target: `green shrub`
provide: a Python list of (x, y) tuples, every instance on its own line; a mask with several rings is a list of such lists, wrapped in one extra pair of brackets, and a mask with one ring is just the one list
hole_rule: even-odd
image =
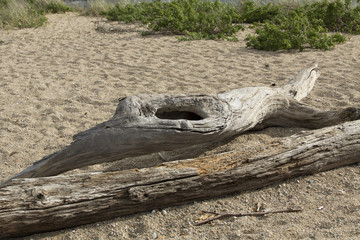
[(239, 18), (240, 16), (239, 22), (251, 23), (258, 22), (263, 22), (266, 20), (270, 20), (282, 13), (284, 10), (282, 7), (274, 5), (270, 3), (267, 4), (262, 6), (258, 6), (255, 2), (251, 1), (245, 1), (239, 10), (240, 13)]
[[(320, 2), (315, 2), (290, 10), (281, 11), (271, 20), (266, 20), (263, 25), (257, 25), (256, 36), (248, 35), (246, 39), (248, 41), (247, 46), (262, 50), (297, 49), (302, 50), (306, 47), (310, 47), (319, 49), (328, 50), (332, 48), (336, 44), (346, 42), (346, 37), (339, 33), (331, 34), (327, 34), (328, 31), (333, 32), (338, 32), (354, 34), (360, 34), (360, 6), (354, 7), (351, 4), (351, 0), (342, 1), (338, 0), (331, 2), (324, 0)], [(250, 4), (250, 8), (253, 6)]]
[(9, 0), (0, 0), (0, 8), (4, 8), (8, 3)]
[(256, 29), (257, 36), (248, 35), (246, 39), (248, 47), (252, 47), (261, 50), (269, 50), (274, 51), (282, 49), (288, 50), (295, 49), (304, 50), (305, 47), (311, 47), (319, 49), (328, 50), (336, 44), (334, 43), (340, 43), (345, 42), (345, 38), (342, 34), (327, 35), (327, 29), (322, 26), (322, 20), (319, 20), (310, 22), (305, 12), (303, 11), (293, 11), (288, 14), (290, 15), (276, 18), (274, 21), (265, 21), (264, 25)]
[(163, 2), (156, 0), (155, 2), (147, 3), (143, 3), (132, 5), (129, 4), (124, 7), (117, 5), (112, 9), (104, 14), (110, 20), (129, 22), (141, 22), (148, 25), (149, 30), (157, 32), (169, 32), (175, 34), (186, 35), (178, 38), (181, 40), (209, 39), (221, 39), (236, 40), (235, 33), (241, 29), (243, 25), (233, 25), (233, 17), (237, 14), (234, 8), (226, 4), (221, 3), (217, 0), (215, 2), (196, 0), (176, 0), (169, 2)]
[(327, 28), (329, 31), (338, 32), (342, 32), (354, 34), (360, 34), (360, 6), (355, 7), (355, 8), (351, 6), (351, 0), (345, 0), (345, 2), (338, 0), (331, 2), (325, 0), (321, 2), (316, 2), (312, 4), (307, 5), (304, 7), (310, 20), (322, 19), (323, 23), (323, 27)]
[(73, 10), (62, 2), (50, 2), (44, 6), (43, 10), (47, 12), (48, 13), (63, 13), (68, 12)]
[(210, 39), (223, 39), (234, 40), (234, 34), (240, 29), (240, 25), (234, 27), (232, 17), (234, 13), (230, 7), (216, 0), (215, 2), (196, 0), (176, 0), (169, 3), (167, 7), (165, 8), (160, 18), (156, 18), (150, 23), (149, 27), (155, 31), (169, 31), (175, 33), (184, 33), (191, 38), (196, 35), (201, 38)]
[(125, 6), (117, 4), (112, 8), (107, 11), (103, 12), (103, 14), (108, 20), (115, 21), (120, 21), (128, 23), (141, 22), (145, 24), (150, 22), (158, 14), (157, 9), (163, 8), (165, 4), (159, 1), (155, 1), (150, 3), (144, 2), (136, 4), (126, 4)]

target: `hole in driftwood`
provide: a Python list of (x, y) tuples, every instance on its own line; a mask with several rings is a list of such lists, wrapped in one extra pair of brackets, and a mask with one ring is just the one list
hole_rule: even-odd
[(38, 193), (36, 196), (37, 199), (40, 200), (44, 200), (45, 198), (45, 197), (42, 193)]
[(177, 119), (194, 120), (201, 120), (204, 118), (199, 115), (193, 112), (189, 111), (171, 110), (162, 109), (158, 109), (156, 113), (155, 112), (155, 116), (161, 119), (169, 119), (173, 120)]

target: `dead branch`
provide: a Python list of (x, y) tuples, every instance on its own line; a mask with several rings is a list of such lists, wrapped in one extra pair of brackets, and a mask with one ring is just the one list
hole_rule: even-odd
[(304, 209), (298, 208), (290, 208), (286, 209), (276, 210), (271, 210), (259, 212), (238, 213), (225, 213), (207, 212), (209, 211), (203, 212), (215, 215), (217, 215), (216, 216), (208, 218), (208, 219), (200, 221), (194, 222), (195, 227), (196, 226), (199, 226), (213, 221), (216, 220), (229, 217), (235, 217), (254, 216), (264, 216), (269, 214), (284, 213), (295, 212), (299, 212), (303, 210)]

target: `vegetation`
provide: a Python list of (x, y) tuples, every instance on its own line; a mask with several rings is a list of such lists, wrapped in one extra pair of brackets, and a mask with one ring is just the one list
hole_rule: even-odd
[(321, 2), (317, 2), (305, 6), (304, 9), (307, 13), (308, 18), (312, 21), (318, 19), (322, 20), (321, 26), (327, 29), (332, 32), (341, 32), (355, 34), (360, 34), (360, 6), (352, 7), (351, 0), (346, 0), (344, 1), (338, 0), (331, 2), (324, 0)]
[[(332, 2), (325, 0), (308, 4), (293, 6), (282, 4), (277, 5), (271, 4), (261, 5), (251, 1), (246, 1), (239, 5), (224, 4), (217, 0), (213, 1), (191, 0), (175, 0), (171, 2), (163, 2), (157, 0), (153, 2), (147, 2), (123, 5), (118, 4), (102, 14), (110, 20), (131, 23), (138, 22), (147, 26), (150, 31), (145, 33), (156, 32), (168, 32), (181, 35), (178, 39), (183, 40), (212, 39), (220, 39), (237, 40), (235, 33), (244, 27), (241, 23), (253, 23), (256, 30), (254, 35), (248, 35), (246, 39), (248, 47), (264, 50), (277, 50), (284, 49), (288, 50), (297, 49), (301, 51), (308, 47), (326, 50), (331, 49), (336, 44), (346, 42), (346, 37), (339, 32), (355, 34), (360, 34), (360, 7), (351, 7), (351, 0), (336, 0)], [(338, 33), (328, 35), (329, 31)]]
[(108, 11), (102, 13), (108, 20), (115, 21), (120, 21), (128, 23), (143, 22), (141, 23), (146, 24), (155, 19), (155, 15), (158, 8), (167, 4), (159, 1), (153, 2), (143, 2), (136, 4), (127, 4), (124, 6), (120, 4), (117, 4), (112, 8)]
[(37, 7), (40, 11), (47, 13), (63, 13), (67, 12), (72, 11), (72, 9), (64, 4), (64, 2), (59, 0), (55, 1), (56, 0), (31, 0)]
[(70, 11), (71, 9), (64, 4), (61, 0), (0, 0), (0, 28), (17, 28), (38, 27), (43, 25), (47, 20), (45, 16), (46, 13), (54, 13)]
[[(159, 32), (175, 34), (179, 40), (217, 39), (238, 40), (235, 33), (244, 28), (243, 23), (252, 23), (256, 33), (246, 36), (247, 46), (256, 49), (273, 51), (282, 49), (289, 50), (297, 49), (301, 51), (308, 47), (318, 49), (329, 50), (337, 44), (345, 42), (347, 38), (342, 34), (360, 34), (360, 6), (351, 5), (351, 0), (323, 0), (302, 5), (276, 4), (261, 4), (247, 0), (238, 4), (226, 4), (216, 0), (211, 1), (199, 0), (181, 0), (163, 1), (159, 0), (134, 3), (141, 0), (131, 0), (132, 4), (125, 0), (118, 0), (118, 4), (112, 4), (105, 0), (91, 0), (85, 14), (95, 16), (105, 16), (108, 20), (130, 23), (141, 23), (149, 29), (143, 35)], [(11, 28), (38, 27), (46, 22), (45, 14), (70, 11), (71, 9), (60, 0), (0, 0), (0, 28)]]
[[(324, 0), (321, 2), (316, 2), (287, 11), (283, 11), (274, 17), (265, 20), (263, 25), (259, 25), (256, 31), (256, 36), (248, 35), (246, 39), (248, 41), (246, 46), (262, 50), (274, 50), (285, 49), (289, 50), (298, 48), (301, 52), (305, 47), (309, 47), (326, 50), (330, 50), (336, 44), (346, 42), (346, 37), (339, 32), (345, 33), (360, 34), (360, 7), (351, 7), (351, 0), (345, 0), (345, 2), (338, 0), (331, 2)], [(337, 33), (328, 35), (328, 31)]]
[[(84, 13), (82, 14), (89, 16), (101, 16), (112, 9), (115, 5), (115, 4), (110, 2), (106, 0), (90, 0), (92, 1), (88, 1), (88, 8), (82, 12)], [(117, 4), (121, 5), (130, 4), (129, 2), (121, 1), (119, 0), (119, 3)]]
[(256, 29), (256, 36), (248, 35), (246, 39), (248, 41), (247, 46), (262, 50), (271, 50), (273, 51), (283, 49), (289, 50), (294, 49), (304, 50), (304, 48), (308, 46), (314, 48), (325, 50), (329, 50), (337, 43), (342, 43), (346, 41), (346, 37), (338, 33), (331, 35), (327, 35), (327, 30), (323, 25), (321, 19), (309, 19), (304, 10), (298, 10), (289, 13), (288, 16), (283, 16), (275, 18), (271, 21), (267, 20), (262, 26)]
[(239, 16), (238, 21), (241, 22), (250, 23), (261, 22), (261, 23), (267, 20), (270, 20), (279, 15), (285, 10), (284, 6), (276, 5), (269, 3), (265, 5), (260, 5), (255, 3), (255, 2), (247, 0), (242, 5), (238, 7)]
[(213, 2), (209, 1), (195, 0), (176, 0), (169, 2), (163, 2), (157, 0), (153, 2), (145, 2), (133, 5), (129, 4), (123, 7), (118, 4), (104, 15), (110, 20), (121, 21), (129, 23), (136, 22), (140, 22), (147, 25), (150, 31), (159, 32), (168, 32), (184, 36), (178, 38), (181, 40), (208, 39), (221, 39), (236, 40), (235, 33), (244, 27), (239, 24), (234, 24), (237, 14), (234, 8), (227, 4), (222, 3), (218, 0)]

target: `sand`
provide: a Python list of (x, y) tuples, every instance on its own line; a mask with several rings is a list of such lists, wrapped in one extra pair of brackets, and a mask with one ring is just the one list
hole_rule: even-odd
[[(321, 74), (313, 90), (304, 102), (315, 107), (328, 110), (351, 106), (359, 107), (360, 95), (360, 36), (352, 36), (350, 40), (331, 51), (307, 50), (303, 52), (267, 52), (248, 49), (243, 39), (250, 30), (238, 33), (240, 42), (216, 41), (196, 41), (180, 42), (172, 36), (161, 35), (142, 37), (136, 27), (116, 23), (110, 26), (118, 31), (111, 33), (98, 32), (94, 29), (100, 26), (97, 18), (85, 17), (71, 13), (58, 15), (48, 15), (48, 24), (42, 28), (6, 31), (0, 30), (0, 93), (0, 181), (7, 179), (46, 155), (60, 149), (72, 141), (72, 135), (105, 121), (113, 115), (119, 98), (142, 93), (155, 94), (161, 93), (176, 94), (213, 94), (248, 86), (269, 86), (273, 83), (279, 86), (284, 84), (303, 68), (318, 61)], [(360, 165), (354, 165), (314, 175), (295, 179), (256, 191), (246, 192), (220, 198), (128, 216), (84, 226), (30, 236), (23, 239), (360, 239)], [(305, 209), (300, 213), (288, 213), (258, 217), (229, 218), (215, 221), (211, 224), (196, 227), (191, 224), (202, 211), (237, 212), (251, 211), (258, 204), (263, 204), (268, 208), (283, 208), (296, 205)], [(222, 146), (209, 150), (206, 154), (240, 149), (258, 145), (266, 141), (291, 135), (302, 129), (269, 128), (262, 131), (245, 134)], [(89, 170), (120, 168), (115, 163), (84, 169)], [(144, 159), (146, 165), (156, 164), (159, 160), (150, 158)]]

